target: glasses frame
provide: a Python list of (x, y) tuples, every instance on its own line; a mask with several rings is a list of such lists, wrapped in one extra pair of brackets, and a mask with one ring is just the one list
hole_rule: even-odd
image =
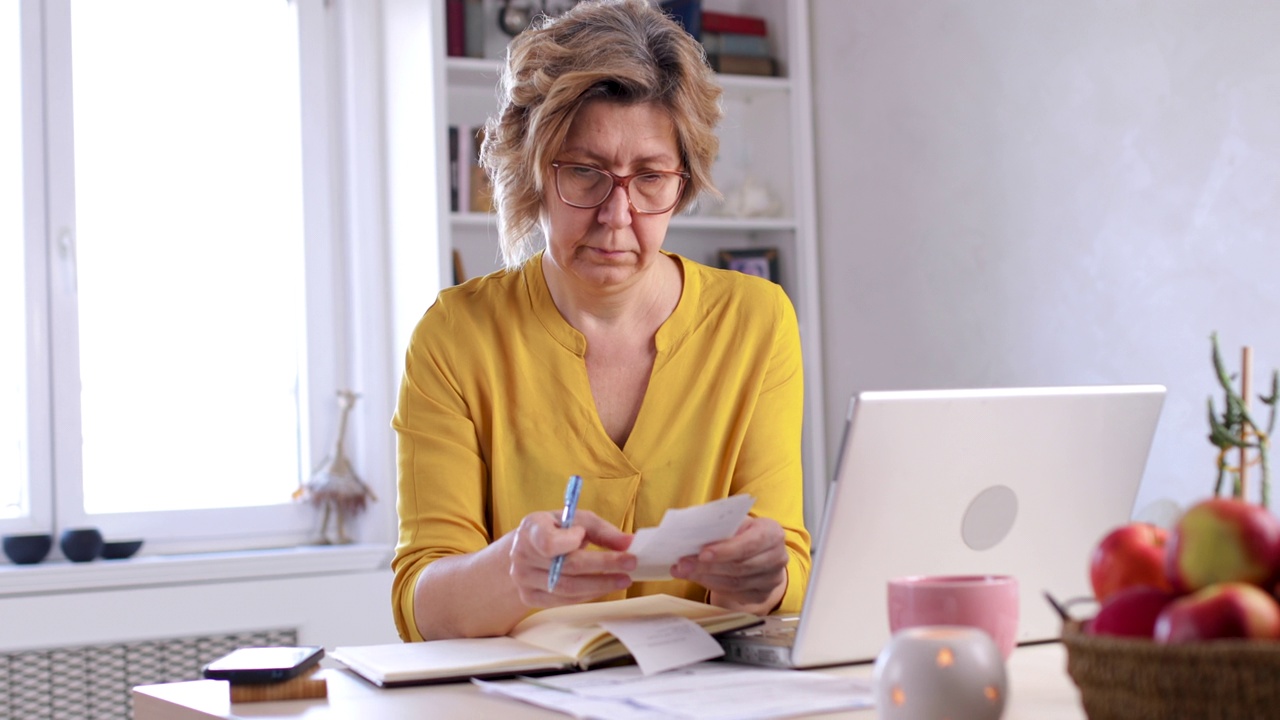
[[(645, 170), (625, 176), (621, 176), (601, 168), (580, 163), (554, 161), (549, 164), (554, 170), (554, 182), (558, 197), (567, 205), (581, 209), (594, 209), (604, 204), (618, 187), (623, 188), (629, 206), (632, 212), (649, 215), (658, 215), (670, 212), (680, 201), (685, 186), (691, 176), (688, 172), (677, 170)], [(575, 203), (566, 199), (560, 187), (559, 171), (563, 168), (583, 168), (602, 173), (612, 179), (612, 186), (599, 202), (588, 205)], [(676, 175), (680, 181), (675, 200), (663, 210), (643, 210), (636, 207), (631, 199), (629, 185), (635, 177), (655, 174)]]

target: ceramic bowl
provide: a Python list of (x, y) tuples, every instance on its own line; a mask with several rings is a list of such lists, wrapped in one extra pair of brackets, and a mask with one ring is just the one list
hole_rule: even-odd
[(66, 557), (73, 562), (87, 562), (93, 560), (99, 556), (103, 547), (103, 538), (99, 530), (95, 528), (76, 528), (64, 530), (60, 537), (59, 546)]
[(12, 535), (3, 537), (3, 553), (15, 564), (33, 564), (38, 563), (45, 559), (52, 547), (53, 541), (52, 534), (28, 534), (26, 535)]
[(101, 552), (102, 559), (122, 559), (130, 557), (140, 549), (143, 544), (143, 540), (124, 540), (122, 541), (110, 541), (104, 542)]

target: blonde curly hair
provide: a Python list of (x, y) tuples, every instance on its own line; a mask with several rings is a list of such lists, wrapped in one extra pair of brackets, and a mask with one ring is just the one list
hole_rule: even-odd
[(506, 268), (516, 269), (546, 246), (539, 223), (550, 161), (556, 156), (579, 109), (587, 102), (600, 99), (622, 103), (654, 103), (666, 109), (674, 125), (683, 168), (691, 176), (673, 212), (678, 213), (690, 206), (703, 192), (719, 197), (711, 179), (711, 166), (718, 153), (719, 140), (714, 131), (722, 116), (720, 101), (722, 92), (708, 63), (702, 46), (661, 10), (645, 0), (587, 0), (557, 18), (542, 17), (510, 42), (499, 85), (499, 109), (487, 122), (479, 160), (493, 183), (502, 257)]

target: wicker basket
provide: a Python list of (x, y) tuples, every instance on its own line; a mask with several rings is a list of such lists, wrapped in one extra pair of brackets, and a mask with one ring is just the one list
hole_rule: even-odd
[(1082, 703), (1089, 720), (1254, 720), (1280, 717), (1280, 641), (1222, 640), (1188, 645), (1159, 645), (1149, 640), (1085, 635), (1075, 621), (1064, 625), (1063, 641), (1068, 653), (1067, 671), (1081, 692)]

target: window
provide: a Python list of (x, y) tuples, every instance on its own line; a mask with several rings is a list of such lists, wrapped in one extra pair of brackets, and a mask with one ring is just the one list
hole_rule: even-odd
[(25, 485), (27, 444), (25, 296), (24, 269), (22, 93), (20, 27), (20, 4), (7, 2), (0, 10), (0, 337), (6, 340), (0, 344), (0, 519), (25, 517), (32, 512)]
[(291, 494), (317, 463), (335, 423), (333, 395), (348, 364), (341, 353), (345, 284), (334, 268), (340, 240), (328, 216), (339, 203), (332, 159), (336, 141), (327, 45), (332, 32), (323, 0), (187, 2), (164, 0), (29, 0), (0, 10), (0, 34), (20, 38), (20, 57), (0, 57), (0, 216), (3, 310), (0, 333), (32, 341), (0, 349), (0, 433), (0, 531), (97, 526), (110, 538), (144, 537), (152, 549), (193, 549), (285, 544), (302, 539), (315, 517), (309, 508), (292, 503)]

